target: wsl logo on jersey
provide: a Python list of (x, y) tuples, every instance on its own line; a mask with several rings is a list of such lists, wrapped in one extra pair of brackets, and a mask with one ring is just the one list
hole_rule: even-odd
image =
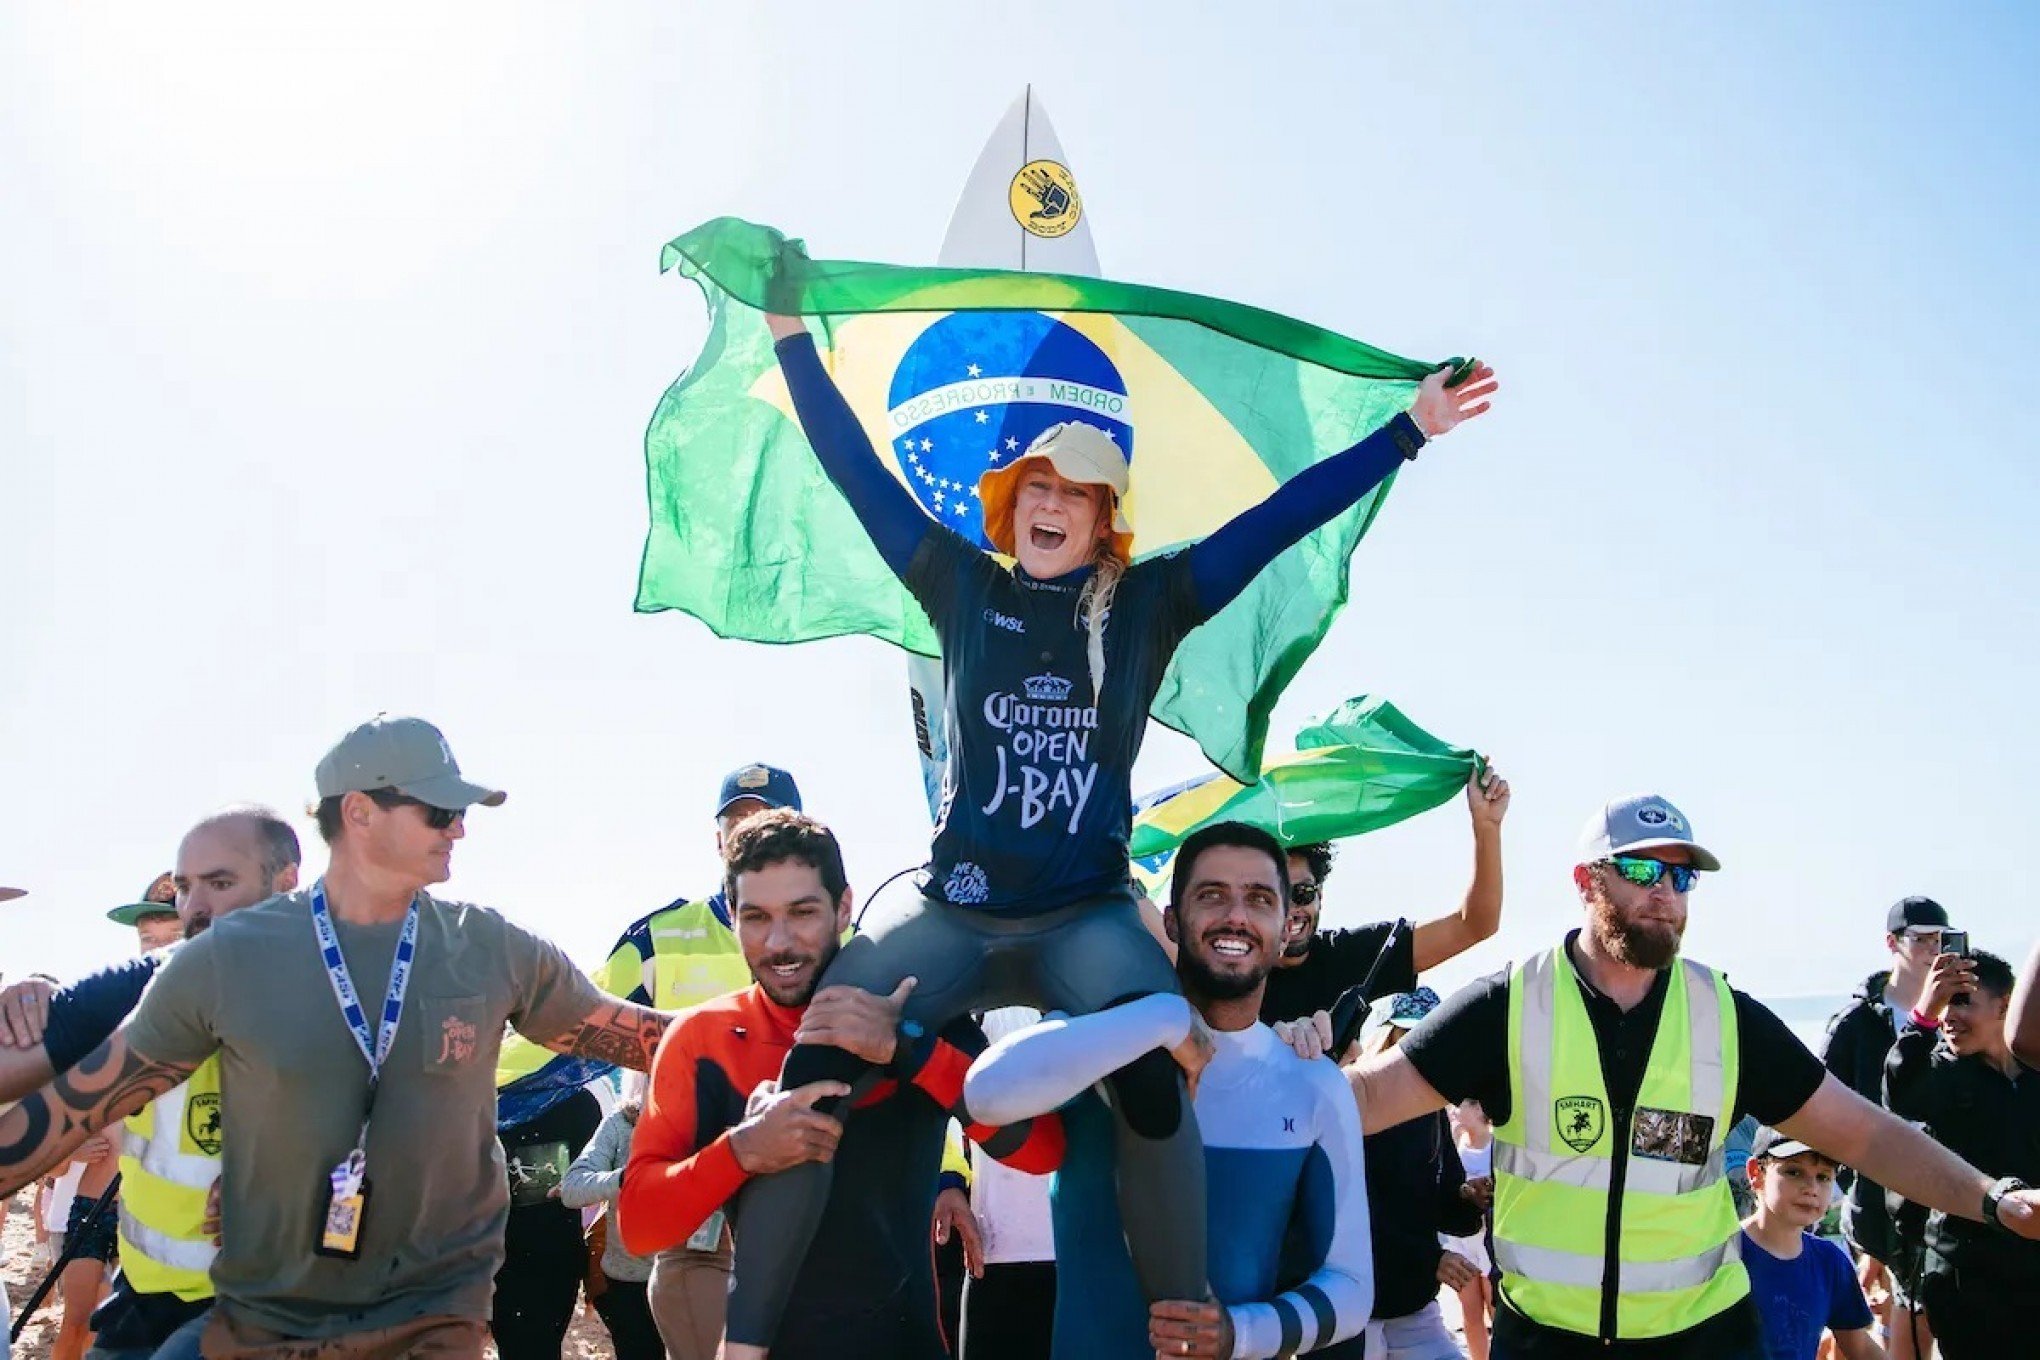
[(1133, 458), (1132, 416), (1125, 380), (1100, 346), (1068, 325), (1039, 313), (956, 313), (932, 323), (916, 337), (894, 369), (887, 395), (888, 436), (909, 487), (928, 514), (987, 550), (976, 483), (985, 472), (1010, 465), (1046, 427), (1078, 417), (1099, 427)]

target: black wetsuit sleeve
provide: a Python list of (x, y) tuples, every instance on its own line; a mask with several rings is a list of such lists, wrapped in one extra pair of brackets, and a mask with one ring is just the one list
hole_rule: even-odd
[(810, 334), (778, 340), (775, 349), (801, 425), (827, 476), (846, 499), (891, 571), (904, 579), (933, 523), (906, 488), (884, 467), (859, 421), (822, 365)]
[(1489, 1119), (1496, 1124), (1507, 1122), (1511, 1098), (1508, 1057), (1508, 975), (1505, 971), (1472, 983), (1446, 1000), (1410, 1032), (1399, 1047), (1421, 1076), (1449, 1102), (1479, 1099)]
[(1735, 1118), (1753, 1114), (1762, 1124), (1775, 1126), (1792, 1116), (1810, 1100), (1827, 1076), (1827, 1070), (1802, 1040), (1769, 1009), (1740, 991), (1732, 991), (1737, 1017), (1739, 1074)]
[(1188, 550), (1200, 603), (1208, 618), (1224, 608), (1278, 555), (1362, 499), (1423, 446), (1426, 437), (1407, 413), (1400, 413), (1380, 429), (1349, 448), (1296, 474), (1260, 503), (1244, 511)]
[(53, 1069), (60, 1073), (70, 1069), (104, 1043), (135, 1008), (160, 962), (159, 955), (150, 954), (101, 970), (53, 994), (43, 1043)]

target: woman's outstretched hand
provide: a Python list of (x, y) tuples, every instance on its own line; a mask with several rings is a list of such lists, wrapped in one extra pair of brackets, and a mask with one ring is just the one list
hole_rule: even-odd
[(1486, 412), (1491, 404), (1490, 399), (1498, 388), (1493, 369), (1484, 363), (1477, 367), (1456, 387), (1447, 387), (1452, 370), (1448, 367), (1432, 373), (1421, 381), (1410, 415), (1427, 438), (1437, 438), (1461, 424)]
[(770, 332), (775, 342), (789, 337), (805, 334), (807, 329), (804, 318), (768, 313), (765, 318)]

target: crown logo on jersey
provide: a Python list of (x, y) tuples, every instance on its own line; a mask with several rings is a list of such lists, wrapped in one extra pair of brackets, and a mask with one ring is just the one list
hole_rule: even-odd
[(1049, 674), (1042, 674), (1026, 678), (1024, 684), (1028, 699), (1047, 702), (1063, 702), (1068, 700), (1074, 683), (1066, 678)]

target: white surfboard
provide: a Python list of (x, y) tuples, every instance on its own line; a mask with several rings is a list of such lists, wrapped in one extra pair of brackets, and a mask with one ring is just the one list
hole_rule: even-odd
[[(1029, 86), (1007, 111), (978, 158), (954, 210), (936, 263), (942, 267), (1003, 269), (1095, 276), (1100, 272), (1087, 209), (1046, 111)], [(931, 818), (939, 815), (942, 776), (947, 754), (940, 661), (910, 655), (908, 665), (915, 734)]]

